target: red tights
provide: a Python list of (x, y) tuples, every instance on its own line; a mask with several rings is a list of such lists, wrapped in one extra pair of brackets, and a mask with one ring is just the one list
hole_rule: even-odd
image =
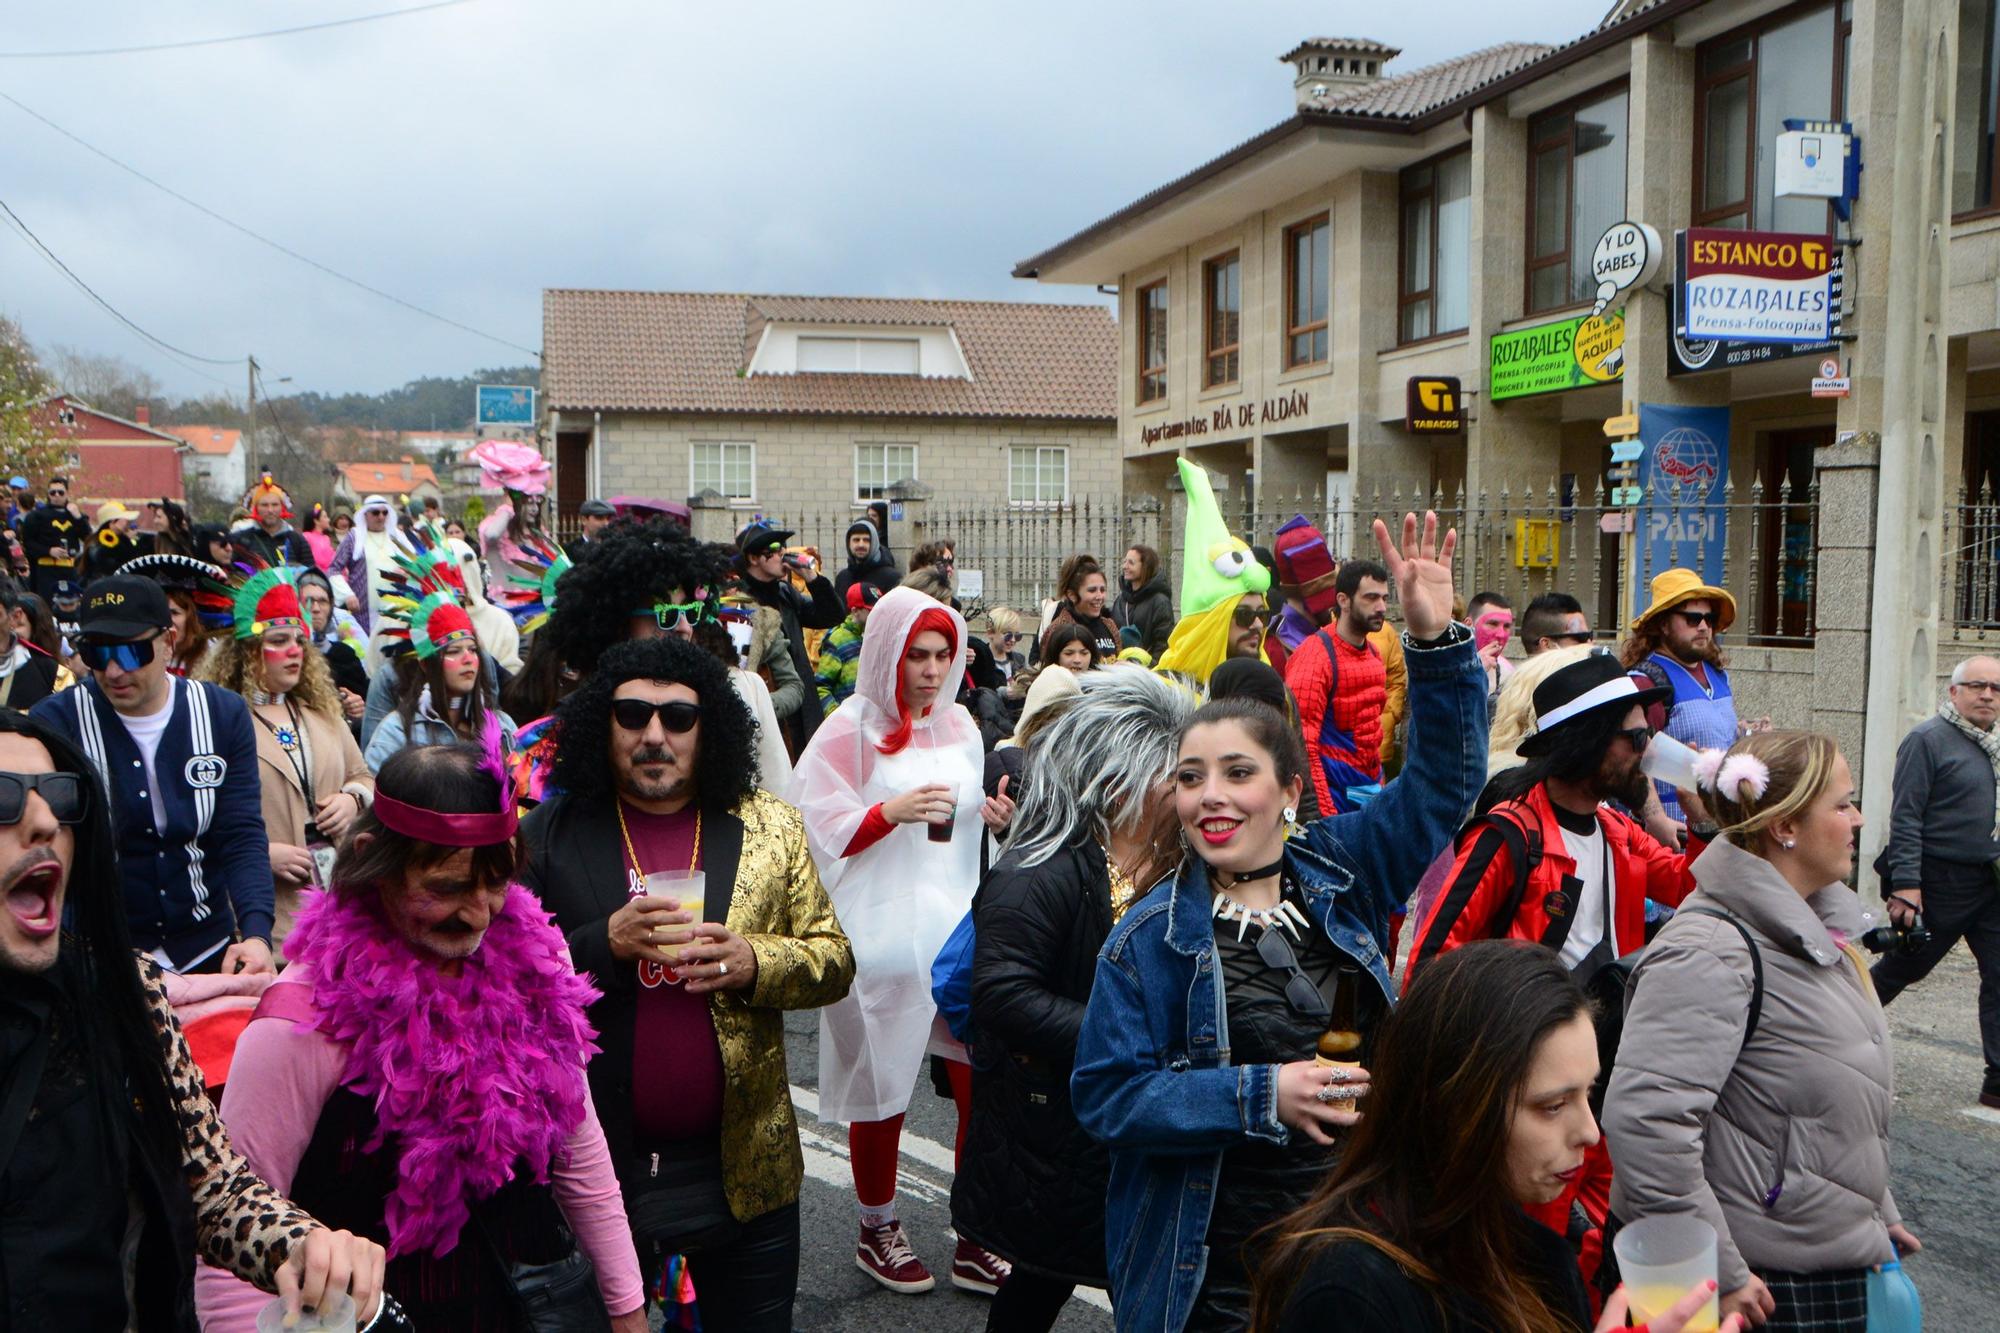
[[(852, 1123), (849, 1128), (849, 1145), (857, 1198), (863, 1207), (884, 1207), (894, 1200), (900, 1139), (905, 1117), (900, 1114), (883, 1120)], [(955, 1149), (955, 1165), (962, 1152), (970, 1106), (971, 1088), (969, 1065), (946, 1059), (945, 1065), (958, 1115)]]

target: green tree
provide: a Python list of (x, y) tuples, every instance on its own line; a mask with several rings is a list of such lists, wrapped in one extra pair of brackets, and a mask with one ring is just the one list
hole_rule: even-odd
[(65, 465), (68, 450), (44, 426), (41, 403), (51, 391), (45, 372), (18, 324), (0, 315), (0, 475), (22, 474), (38, 481)]
[(474, 496), (465, 501), (462, 518), (469, 532), (480, 524), (486, 516), (486, 505), (483, 497)]

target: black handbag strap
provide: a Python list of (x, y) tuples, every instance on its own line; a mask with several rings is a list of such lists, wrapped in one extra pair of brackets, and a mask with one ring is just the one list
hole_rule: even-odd
[(1681, 912), (1712, 916), (1729, 922), (1741, 936), (1749, 952), (1752, 969), (1752, 996), (1745, 1030), (1740, 1049), (1746, 1049), (1758, 1027), (1765, 990), (1764, 970), (1760, 950), (1743, 921), (1728, 911), (1716, 908), (1697, 906), (1680, 908)]

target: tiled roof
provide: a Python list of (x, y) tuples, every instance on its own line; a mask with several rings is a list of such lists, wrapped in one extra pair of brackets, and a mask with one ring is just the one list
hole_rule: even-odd
[(194, 452), (204, 455), (229, 455), (241, 444), (241, 429), (228, 429), (207, 425), (174, 425), (164, 428), (188, 444)]
[(1510, 73), (1549, 53), (1553, 48), (1543, 44), (1512, 42), (1503, 43), (1353, 89), (1341, 89), (1316, 104), (1315, 109), (1329, 113), (1403, 119), (1420, 116)]
[(1310, 37), (1300, 41), (1292, 50), (1279, 57), (1280, 61), (1290, 61), (1305, 53), (1336, 47), (1345, 50), (1380, 56), (1385, 59), (1392, 58), (1401, 53), (1401, 49), (1371, 39), (1352, 37)]
[[(543, 391), (551, 409), (828, 415), (996, 417), (1108, 420), (1116, 419), (1117, 331), (1105, 307), (1032, 303), (549, 289), (544, 292)], [(949, 327), (963, 351), (971, 379), (848, 373), (744, 374), (763, 326), (769, 322)]]
[(438, 484), (435, 472), (428, 463), (413, 463), (409, 465), (409, 477), (405, 477), (402, 462), (363, 462), (337, 464), (349, 488), (355, 493), (407, 491), (411, 487), (425, 483)]

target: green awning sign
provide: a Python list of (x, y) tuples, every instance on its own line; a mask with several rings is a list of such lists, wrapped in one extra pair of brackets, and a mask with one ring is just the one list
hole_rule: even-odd
[(1488, 397), (1493, 401), (1557, 392), (1623, 379), (1624, 314), (1620, 311), (1609, 311), (1598, 317), (1586, 316), (1505, 332), (1490, 339)]

